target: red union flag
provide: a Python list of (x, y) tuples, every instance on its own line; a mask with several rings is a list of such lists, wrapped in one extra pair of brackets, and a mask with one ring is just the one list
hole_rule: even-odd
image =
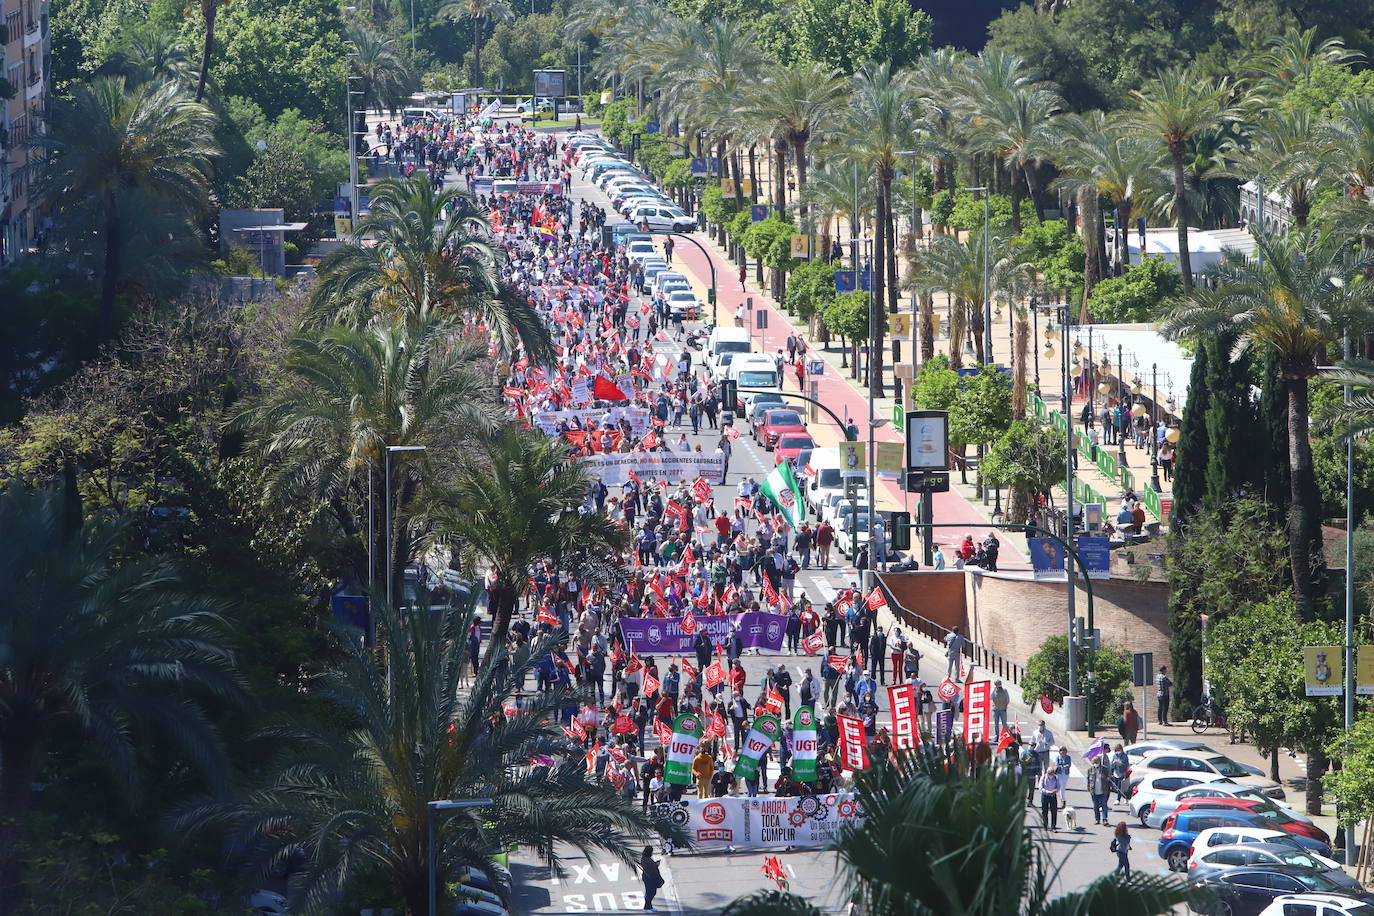
[(689, 635), (693, 635), (697, 630), (697, 624), (689, 606), (684, 617), (680, 620), (679, 627), (682, 633)]
[(848, 657), (840, 654), (831, 654), (826, 656), (826, 664), (835, 671), (841, 674), (845, 672), (848, 662)]
[(558, 626), (560, 621), (547, 606), (540, 606), (537, 616), (538, 622), (546, 624), (550, 626)]
[(802, 639), (802, 645), (807, 655), (812, 656), (816, 654), (825, 644), (824, 634), (818, 629)]
[(724, 718), (717, 712), (712, 711), (709, 722), (705, 731), (705, 737), (710, 738), (723, 738), (726, 734), (726, 728)]
[(879, 587), (875, 586), (865, 599), (865, 603), (868, 608), (875, 611), (883, 607), (886, 607), (888, 603), (883, 593)]
[(645, 696), (650, 696), (658, 692), (661, 686), (661, 682), (652, 675), (646, 675), (643, 686), (643, 692)]
[(671, 744), (672, 735), (672, 731), (670, 727), (660, 719), (656, 717), (653, 725), (654, 733), (660, 743), (665, 746)]
[(700, 502), (707, 502), (711, 500), (713, 494), (711, 484), (701, 477), (697, 477), (693, 483), (692, 488), (695, 499)]
[(895, 748), (916, 748), (920, 743), (920, 734), (917, 725), (917, 710), (914, 684), (908, 683), (888, 688), (892, 729), (892, 743)]
[(615, 719), (612, 728), (612, 732), (617, 735), (633, 734), (638, 728), (629, 716), (622, 714)]
[(991, 718), (991, 702), (990, 697), (992, 686), (991, 681), (982, 680), (969, 683), (965, 686), (963, 733), (965, 742), (969, 744), (984, 741), (989, 737), (989, 726)]
[(843, 768), (853, 771), (865, 770), (868, 765), (865, 730), (862, 720), (847, 716), (837, 716), (839, 736), (839, 761)]
[(713, 688), (721, 684), (725, 679), (725, 667), (718, 662), (713, 662), (705, 669), (705, 684), (707, 688)]
[(780, 692), (774, 688), (769, 687), (764, 705), (767, 710), (775, 715), (781, 715), (784, 708), (784, 701)]

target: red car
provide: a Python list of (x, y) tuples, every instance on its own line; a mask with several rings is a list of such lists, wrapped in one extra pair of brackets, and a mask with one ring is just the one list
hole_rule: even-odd
[(780, 464), (785, 460), (791, 460), (795, 462), (801, 452), (815, 448), (815, 444), (810, 435), (787, 433), (781, 436), (775, 445), (775, 463)]
[(1182, 800), (1174, 813), (1199, 810), (1244, 811), (1259, 815), (1272, 823), (1272, 828), (1306, 836), (1324, 843), (1330, 843), (1330, 837), (1319, 827), (1292, 817), (1282, 808), (1271, 801), (1252, 797), (1199, 797)]
[(753, 430), (753, 436), (756, 441), (764, 445), (766, 449), (771, 451), (782, 436), (790, 434), (805, 435), (807, 430), (801, 415), (794, 409), (783, 408), (766, 410), (760, 417)]

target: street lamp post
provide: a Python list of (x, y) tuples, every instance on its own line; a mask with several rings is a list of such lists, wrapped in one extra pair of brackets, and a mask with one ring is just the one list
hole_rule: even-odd
[[(917, 202), (916, 175), (919, 150), (904, 150), (897, 151), (896, 155), (910, 155), (912, 159), (909, 177), (911, 188), (911, 247), (914, 253), (916, 239), (922, 230), (917, 221)], [(912, 351), (911, 361), (914, 369), (919, 361), (917, 316), (918, 316), (917, 294), (913, 286), (911, 294), (911, 309), (912, 313), (911, 338), (910, 342)]]
[(1158, 404), (1157, 391), (1157, 363), (1152, 363), (1152, 394), (1150, 410), (1150, 422), (1148, 447), (1151, 455), (1151, 486), (1158, 494), (1161, 489), (1159, 474), (1157, 419)]
[[(1074, 521), (1074, 479), (1071, 404), (1072, 393), (1069, 369), (1069, 352), (1067, 326), (1070, 306), (1066, 303), (1045, 305), (1046, 311), (1053, 310), (1059, 319), (1063, 338), (1060, 349), (1063, 415), (1065, 420), (1066, 452), (1065, 465), (1066, 500), (1065, 541), (1074, 543), (1075, 528)], [(1074, 561), (1072, 551), (1066, 551), (1065, 562), (1067, 589), (1068, 630), (1070, 637), (1068, 656), (1068, 694), (1066, 698), (1066, 714), (1068, 710), (1068, 698), (1078, 699), (1078, 675), (1076, 654), (1072, 639), (1076, 614), (1076, 598), (1074, 576)], [(1046, 330), (1046, 357), (1053, 357), (1052, 333), (1053, 327)], [(1068, 718), (1072, 726), (1075, 717), (1069, 714)]]
[(438, 880), (437, 829), (435, 816), (438, 812), (491, 806), (494, 802), (489, 798), (431, 801), (427, 803), (428, 850), (428, 868), (429, 916), (437, 916)]
[[(1121, 393), (1124, 386), (1123, 346), (1119, 344), (1117, 365), (1118, 381), (1116, 393), (1118, 405), (1119, 412), (1125, 403)], [(1127, 455), (1125, 449), (1125, 436), (1122, 431), (1120, 423), (1117, 419), (1114, 434), (1118, 439), (1118, 454), (1117, 458), (1119, 466), (1123, 468), (1127, 467)]]

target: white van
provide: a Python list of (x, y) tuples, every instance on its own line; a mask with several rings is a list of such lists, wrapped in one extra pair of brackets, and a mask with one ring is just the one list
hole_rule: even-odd
[(752, 351), (750, 331), (746, 328), (718, 326), (712, 330), (707, 339), (705, 353), (708, 357), (717, 355), (724, 352), (747, 353)]
[(772, 358), (761, 355), (741, 355), (732, 360), (727, 377), (736, 381), (739, 387), (754, 389), (750, 391), (740, 391), (738, 397), (744, 411), (749, 409), (755, 397), (762, 391), (771, 391), (781, 394), (781, 380), (776, 363)]
[(818, 518), (822, 516), (822, 510), (831, 496), (844, 496), (844, 477), (857, 477), (860, 485), (859, 502), (866, 502), (866, 470), (842, 470), (839, 465), (839, 452), (836, 447), (813, 449), (808, 465), (814, 473), (809, 479), (804, 488), (804, 496), (808, 505)]

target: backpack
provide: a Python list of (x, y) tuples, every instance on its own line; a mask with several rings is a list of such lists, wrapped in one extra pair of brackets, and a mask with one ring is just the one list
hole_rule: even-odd
[(1109, 844), (1109, 848), (1111, 852), (1116, 853), (1118, 850), (1118, 844), (1117, 839), (1113, 838)]

